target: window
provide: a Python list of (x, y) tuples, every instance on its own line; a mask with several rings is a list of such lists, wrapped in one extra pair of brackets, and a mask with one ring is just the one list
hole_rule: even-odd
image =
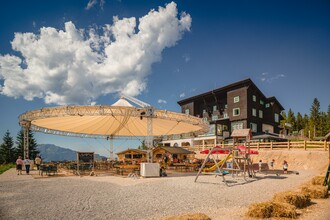
[(264, 101), (262, 100), (260, 100), (260, 104), (263, 105), (264, 105)]
[(253, 116), (257, 116), (256, 109), (254, 108), (252, 108), (252, 114)]
[(274, 120), (275, 118), (275, 122), (277, 122), (278, 124), (279, 120), (279, 114), (275, 113), (274, 117), (275, 116)]
[(240, 114), (240, 108), (234, 108), (233, 111), (233, 116), (239, 116)]
[(256, 96), (254, 95), (253, 94), (252, 98), (255, 103), (256, 101)]
[(133, 159), (138, 159), (142, 158), (142, 154), (133, 154)]
[(252, 131), (252, 132), (256, 133), (257, 131), (257, 124), (255, 123), (250, 123), (250, 127)]
[(224, 106), (224, 107), (226, 110), (228, 106), (227, 105), (226, 103)]
[(213, 107), (213, 112), (217, 111), (217, 106), (215, 104)]
[(189, 109), (185, 109), (185, 114), (188, 115), (189, 115)]
[(224, 113), (223, 116), (223, 118), (227, 119), (228, 118), (229, 118), (227, 113)]
[(259, 110), (259, 118), (263, 118), (263, 111), (261, 110)]
[(235, 96), (234, 99), (234, 103), (238, 103), (239, 101), (239, 96)]
[(265, 107), (268, 108), (270, 107), (270, 104), (268, 103), (266, 103)]
[(231, 127), (232, 131), (238, 129), (243, 129), (243, 122), (233, 122), (232, 124), (231, 122)]

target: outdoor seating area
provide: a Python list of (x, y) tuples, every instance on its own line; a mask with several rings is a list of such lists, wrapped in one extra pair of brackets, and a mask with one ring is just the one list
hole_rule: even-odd
[(58, 172), (58, 168), (57, 164), (41, 164), (39, 168), (39, 175), (43, 176), (45, 174), (49, 176), (50, 175), (56, 175)]

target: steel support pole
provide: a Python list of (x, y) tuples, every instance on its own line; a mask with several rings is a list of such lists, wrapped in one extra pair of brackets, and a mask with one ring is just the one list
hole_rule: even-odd
[(19, 124), (22, 126), (23, 130), (23, 137), (24, 153), (24, 159), (29, 157), (29, 131), (31, 124), (29, 121), (23, 121)]

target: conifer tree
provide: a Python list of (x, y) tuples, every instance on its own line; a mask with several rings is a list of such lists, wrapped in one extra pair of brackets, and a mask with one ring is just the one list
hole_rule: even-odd
[(304, 126), (303, 118), (300, 112), (297, 113), (296, 122), (296, 129), (298, 132), (305, 127)]
[[(32, 132), (30, 130), (28, 134), (29, 136), (29, 157), (30, 159), (34, 159), (40, 152), (37, 149), (37, 143), (34, 137)], [(16, 142), (17, 146), (16, 150), (16, 154), (19, 155), (23, 156), (24, 154), (24, 132), (22, 128), (18, 133), (17, 135)]]
[(292, 124), (290, 125), (292, 126), (290, 130), (291, 132), (296, 130), (296, 121), (294, 113), (291, 108), (290, 108), (288, 112), (287, 118), (286, 119), (286, 123)]
[(0, 146), (0, 163), (11, 163), (15, 161), (14, 147), (14, 143), (13, 138), (10, 134), (11, 133), (7, 130), (3, 138), (3, 142)]
[(314, 98), (313, 103), (310, 110), (309, 131), (310, 129), (311, 133), (311, 137), (313, 138), (315, 136), (320, 136), (320, 129), (319, 131), (321, 113), (320, 112), (320, 103), (317, 98)]

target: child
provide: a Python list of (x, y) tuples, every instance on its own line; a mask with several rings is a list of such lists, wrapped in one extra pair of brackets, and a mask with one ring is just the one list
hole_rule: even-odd
[(284, 160), (283, 165), (283, 169), (285, 174), (289, 172), (287, 172), (288, 168), (288, 164), (286, 160)]
[(261, 172), (262, 162), (262, 160), (259, 160), (259, 172)]
[(275, 160), (273, 158), (270, 163), (270, 166), (273, 171), (274, 169), (274, 164)]

